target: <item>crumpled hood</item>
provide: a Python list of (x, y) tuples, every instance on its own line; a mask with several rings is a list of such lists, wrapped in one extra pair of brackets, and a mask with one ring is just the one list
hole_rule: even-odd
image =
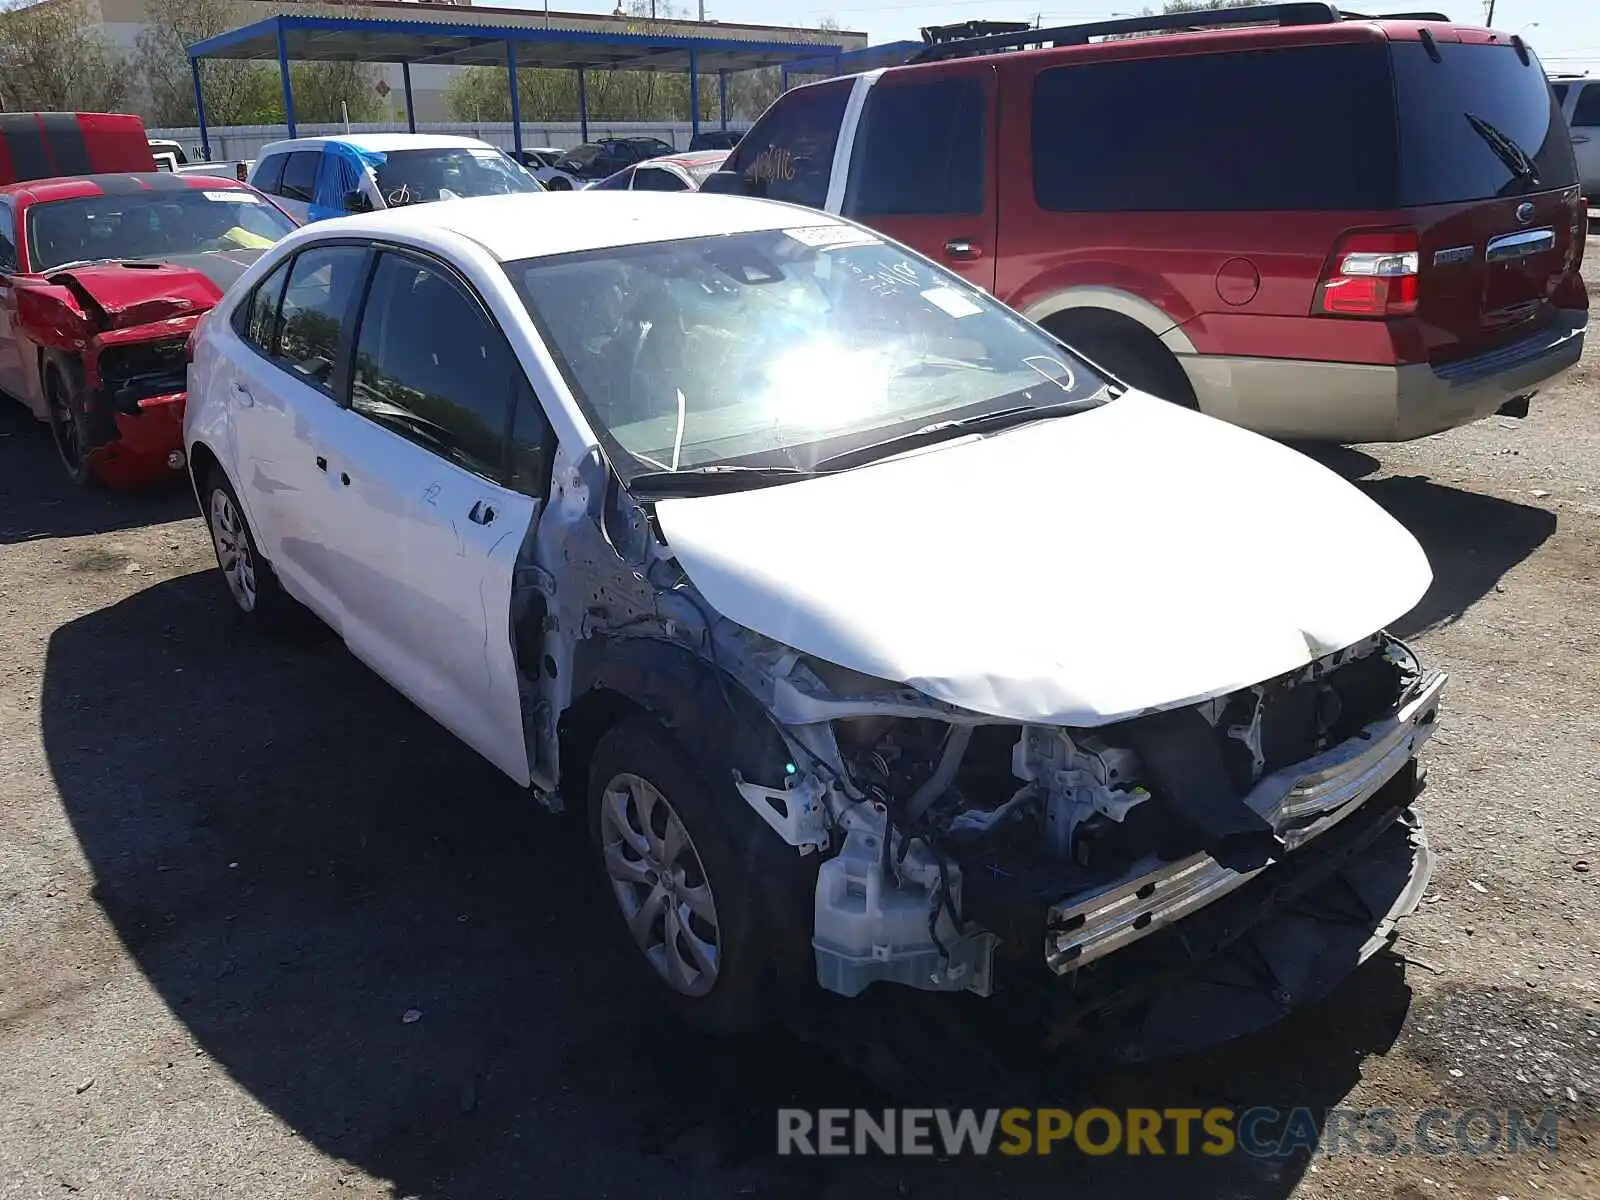
[(1093, 726), (1222, 694), (1268, 679), (1359, 641), (1410, 611), (1432, 582), (1426, 555), (1408, 531), (1348, 482), (1286, 446), (1132, 391), (1103, 408), (925, 450), (835, 475), (728, 495), (662, 500), (656, 510), (665, 539), (695, 587), (724, 616), (796, 649), (976, 712), (1033, 723)]
[(112, 262), (81, 266), (48, 275), (51, 282), (66, 285), (101, 329), (124, 328), (202, 313), (214, 307), (228, 286), (262, 254), (260, 249), (173, 256), (165, 261)]

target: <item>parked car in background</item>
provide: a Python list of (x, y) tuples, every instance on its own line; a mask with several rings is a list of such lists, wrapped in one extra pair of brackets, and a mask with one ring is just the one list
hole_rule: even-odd
[(1581, 76), (1559, 75), (1552, 77), (1551, 86), (1557, 102), (1568, 124), (1581, 186), (1591, 206), (1600, 206), (1600, 80)]
[(727, 150), (712, 150), (663, 156), (630, 166), (590, 187), (594, 190), (697, 191), (706, 179), (720, 167), (729, 154)]
[[(1518, 36), (1438, 21), (1346, 19), (1328, 3), (1290, 3), (1142, 17), (933, 43), (911, 65), (808, 85), (781, 95), (753, 127), (706, 190), (740, 190), (855, 216), (950, 266), (1137, 388), (1275, 436), (1357, 442), (1413, 439), (1502, 411), (1525, 413), (1528, 395), (1580, 359), (1589, 303), (1581, 273), (1584, 218), (1572, 147), (1539, 61)], [(1316, 96), (1306, 105), (1244, 105), (1239, 97)]]
[(513, 152), (513, 156), (548, 190), (572, 190), (583, 186), (582, 182), (556, 165), (568, 152), (557, 148), (542, 147)]
[(713, 150), (732, 150), (737, 146), (742, 136), (742, 131), (724, 130), (704, 130), (693, 135), (688, 149), (692, 151)]
[(149, 172), (157, 169), (142, 119), (130, 114), (20, 112), (0, 114), (0, 185), (38, 179), (104, 172)]
[[(185, 438), (226, 591), (245, 623), (273, 624), (300, 601), (340, 633), (354, 654), (523, 787), (588, 816), (594, 861), (647, 987), (689, 1019), (720, 1032), (752, 1025), (815, 985), (849, 997), (872, 985), (1011, 996), (1060, 1036), (1154, 993), (1187, 1047), (1245, 1032), (1326, 991), (1389, 941), (1426, 886), (1432, 861), (1415, 812), (1416, 753), (1435, 727), (1444, 677), (1380, 630), (1419, 601), (1432, 577), (1420, 546), (1373, 501), (1305, 455), (1121, 385), (960, 277), (862, 227), (822, 213), (740, 198), (615, 195), (483, 198), (302, 228), (261, 259), (195, 337)], [(1095, 513), (1094, 586), (1084, 586), (1084, 556), (1041, 550), (1060, 513)], [(1145, 1051), (1155, 1025), (1132, 1022)]]
[(188, 163), (189, 159), (182, 145), (174, 139), (147, 139), (150, 151), (156, 162), (157, 169), (173, 171)]
[(255, 160), (200, 160), (176, 167), (175, 173), (182, 175), (204, 175), (218, 177), (230, 177), (239, 182), (247, 182)]
[(445, 135), (404, 133), (326, 136), (275, 142), (262, 147), (249, 182), (276, 200), (301, 222), (453, 198), (542, 191), (541, 185), (525, 168), (500, 149), (473, 138)]
[(567, 152), (552, 165), (553, 170), (567, 176), (576, 187), (584, 187), (602, 180), (627, 166), (659, 156), (675, 153), (674, 148), (659, 139), (646, 137), (605, 139), (581, 145)]
[(153, 172), (39, 180), (0, 187), (0, 387), (49, 424), (64, 469), (73, 483), (133, 486), (169, 479), (184, 466), (181, 427), (186, 381), (185, 339), (228, 287), (265, 249), (294, 228), (293, 222), (262, 195), (236, 181)]

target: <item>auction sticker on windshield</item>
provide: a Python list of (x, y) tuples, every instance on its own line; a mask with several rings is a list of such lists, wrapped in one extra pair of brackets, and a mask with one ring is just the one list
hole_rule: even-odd
[(783, 230), (787, 236), (809, 247), (818, 249), (849, 245), (876, 245), (881, 240), (864, 231), (845, 225), (824, 225)]
[(260, 198), (253, 193), (241, 190), (233, 191), (205, 191), (201, 194), (209, 201), (227, 203), (249, 203), (258, 204), (262, 202)]

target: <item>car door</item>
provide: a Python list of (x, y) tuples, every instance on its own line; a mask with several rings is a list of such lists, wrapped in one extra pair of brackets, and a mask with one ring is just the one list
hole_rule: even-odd
[(903, 72), (886, 72), (868, 90), (854, 137), (842, 209), (844, 215), (880, 230), (991, 292), (995, 284), (997, 217), (994, 163), (996, 151), (995, 70), (989, 63), (960, 61)]
[(512, 402), (525, 380), (498, 326), (471, 287), (447, 263), (398, 248), (381, 250), (373, 268), (354, 341), (349, 406), (330, 428), (329, 459), (339, 479), (339, 542), (347, 552), (337, 586), (346, 611), (345, 637), (353, 650), (423, 709), (521, 784), (530, 777), (511, 627), (512, 582), (517, 560), (541, 506), (537, 498), (507, 485)]
[(1570, 131), (1580, 182), (1591, 205), (1600, 204), (1600, 80), (1583, 85), (1573, 104)]
[(361, 244), (334, 242), (309, 246), (264, 279), (236, 312), (234, 330), (246, 351), (228, 355), (230, 376), (223, 379), (235, 431), (240, 488), (263, 552), (287, 589), (341, 633), (347, 622), (339, 585), (343, 554), (335, 521), (338, 484), (328, 462), (329, 426), (343, 414), (335, 399), (343, 376), (344, 342), (370, 254)]
[(14, 274), (19, 270), (18, 244), (15, 209), (10, 199), (0, 199), (0, 389), (14, 398), (27, 402), (27, 386), (16, 324), (17, 302)]

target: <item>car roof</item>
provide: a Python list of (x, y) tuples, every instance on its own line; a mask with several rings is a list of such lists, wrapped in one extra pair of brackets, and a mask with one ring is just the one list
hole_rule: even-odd
[(458, 135), (394, 133), (332, 135), (290, 139), (264, 145), (258, 153), (258, 159), (272, 153), (315, 148), (330, 144), (343, 144), (367, 152), (384, 153), (412, 149), (470, 148), (496, 148), (482, 140)]
[(436, 202), (323, 221), (307, 228), (328, 236), (362, 234), (380, 238), (387, 233), (414, 239), (424, 245), (441, 229), (474, 241), (501, 262), (621, 246), (767, 230), (848, 224), (832, 215), (799, 206), (739, 196), (700, 193), (596, 192), (589, 190), (480, 197)]
[(138, 173), (119, 173), (46, 178), (0, 186), (0, 195), (25, 197), (32, 203), (36, 203), (103, 195), (196, 189), (219, 190), (249, 190), (245, 184), (226, 176), (210, 176), (157, 171)]

